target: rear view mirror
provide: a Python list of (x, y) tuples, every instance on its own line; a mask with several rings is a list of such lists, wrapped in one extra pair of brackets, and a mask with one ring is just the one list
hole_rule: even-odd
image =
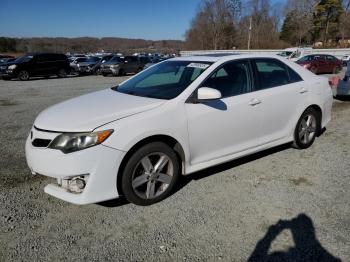
[(197, 97), (199, 101), (208, 101), (220, 99), (222, 96), (220, 91), (219, 90), (208, 87), (202, 87), (197, 90)]

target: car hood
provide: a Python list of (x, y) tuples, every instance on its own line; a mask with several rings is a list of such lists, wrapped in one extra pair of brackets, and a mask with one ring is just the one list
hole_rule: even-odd
[(84, 95), (65, 101), (50, 107), (39, 114), (34, 123), (35, 127), (40, 129), (61, 132), (86, 132), (91, 131), (107, 123), (149, 110), (159, 106), (165, 102), (165, 100), (163, 100), (141, 97), (121, 93), (110, 89), (108, 89)]

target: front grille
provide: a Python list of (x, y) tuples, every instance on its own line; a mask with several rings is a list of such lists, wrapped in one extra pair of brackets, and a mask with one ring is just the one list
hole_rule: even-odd
[(32, 141), (32, 145), (35, 147), (47, 147), (50, 143), (53, 140), (45, 139), (35, 139)]

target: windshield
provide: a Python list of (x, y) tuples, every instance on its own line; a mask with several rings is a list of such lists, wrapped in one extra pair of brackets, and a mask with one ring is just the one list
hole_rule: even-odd
[(284, 51), (278, 54), (279, 55), (283, 57), (288, 57), (294, 52), (288, 51)]
[(30, 61), (33, 57), (33, 55), (26, 55), (22, 56), (16, 59), (15, 62), (26, 62)]
[(155, 65), (144, 71), (117, 87), (115, 89), (119, 92), (138, 96), (169, 100), (174, 98), (184, 91), (191, 83), (209, 67), (213, 63), (207, 62), (183, 61), (167, 61), (156, 65)]

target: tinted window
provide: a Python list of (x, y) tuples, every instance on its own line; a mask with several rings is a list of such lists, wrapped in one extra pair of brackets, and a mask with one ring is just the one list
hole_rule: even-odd
[(201, 86), (204, 87), (209, 87), (214, 88), (220, 91), (223, 97), (228, 97), (243, 94), (248, 92), (250, 84), (249, 71), (249, 65), (247, 61), (236, 61), (230, 62), (225, 64), (215, 71)]
[(275, 59), (257, 59), (255, 62), (256, 66), (256, 70), (260, 81), (260, 87), (256, 88), (257, 90), (262, 89), (272, 88), (273, 87), (285, 85), (289, 83), (289, 77), (288, 73), (287, 68), (283, 63)]
[(40, 62), (48, 61), (48, 55), (44, 54), (39, 54), (41, 55), (37, 55), (37, 61)]
[(295, 72), (295, 71), (288, 67), (287, 68), (289, 75), (290, 83), (294, 83), (296, 82), (303, 81), (303, 80), (300, 76), (300, 75)]
[(338, 59), (337, 58), (333, 56), (327, 55), (326, 58), (326, 60), (330, 61), (334, 61)]

